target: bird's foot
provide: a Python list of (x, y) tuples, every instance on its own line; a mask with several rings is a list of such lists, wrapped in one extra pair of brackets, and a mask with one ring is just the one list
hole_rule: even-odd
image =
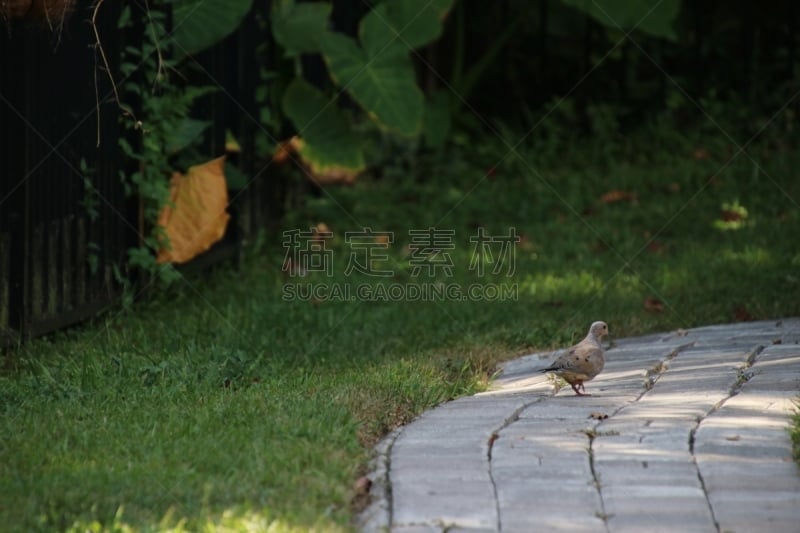
[(585, 392), (585, 388), (583, 382), (577, 382), (572, 384), (571, 383), (572, 390), (573, 389), (577, 396), (591, 396), (591, 394), (586, 394)]

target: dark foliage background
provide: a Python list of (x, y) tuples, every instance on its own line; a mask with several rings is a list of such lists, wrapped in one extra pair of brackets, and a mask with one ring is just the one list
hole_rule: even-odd
[[(733, 104), (724, 113), (771, 114), (788, 103), (793, 110), (797, 89), (797, 46), (798, 4), (788, 0), (765, 3), (742, 1), (723, 2), (710, 0), (642, 3), (659, 6), (645, 20), (665, 17), (660, 9), (669, 2), (678, 8), (673, 20), (658, 21), (673, 31), (672, 39), (634, 28), (628, 35), (608, 19), (605, 24), (561, 0), (505, 0), (494, 2), (467, 0), (458, 3), (447, 23), (444, 38), (428, 49), (419, 63), (426, 87), (451, 86), (464, 101), (459, 102), (481, 116), (522, 128), (529, 128), (562, 97), (574, 103), (574, 121), (586, 129), (592, 124), (592, 106), (611, 104), (621, 125), (628, 129), (667, 109), (673, 112), (677, 122), (689, 125), (698, 114), (698, 104), (718, 121), (729, 122), (733, 117), (718, 116), (717, 111), (699, 103), (704, 98)], [(463, 73), (485, 60), (473, 84), (465, 83)], [(604, 5), (618, 4), (624, 8), (626, 3), (599, 2)], [(499, 40), (506, 44), (493, 51)]]

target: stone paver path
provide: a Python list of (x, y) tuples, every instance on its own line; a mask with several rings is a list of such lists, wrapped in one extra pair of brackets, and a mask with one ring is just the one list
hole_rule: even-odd
[(589, 397), (577, 397), (568, 386), (554, 395), (552, 381), (537, 371), (548, 363), (550, 354), (534, 354), (507, 363), (491, 391), (444, 404), (390, 435), (379, 447), (372, 479), (373, 504), (361, 515), (362, 530), (410, 533), (472, 531), (503, 532), (569, 531), (614, 532), (623, 531), (800, 532), (800, 471), (792, 460), (788, 424), (800, 386), (800, 318), (775, 321), (715, 326), (615, 341), (607, 353), (605, 371), (586, 386)]

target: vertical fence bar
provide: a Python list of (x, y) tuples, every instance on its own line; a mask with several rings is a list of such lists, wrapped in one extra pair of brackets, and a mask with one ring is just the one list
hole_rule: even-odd
[[(110, 146), (116, 146), (118, 135), (116, 112), (106, 113), (97, 120), (97, 108), (109, 107), (96, 100), (94, 34), (90, 24), (91, 6), (81, 4), (55, 32), (45, 25), (9, 24), (8, 35), (1, 36), (3, 57), (2, 109), (4, 182), (2, 188), (0, 246), (10, 251), (2, 257), (7, 266), (0, 264), (2, 307), (0, 328), (6, 332), (4, 338), (42, 334), (89, 317), (108, 305), (117, 293), (101, 273), (86, 273), (89, 249), (87, 239), (98, 232), (115, 231), (117, 240), (107, 243), (115, 262), (120, 259), (119, 249), (125, 249), (124, 234), (120, 229), (124, 227), (124, 208), (100, 209), (101, 216), (88, 221), (86, 195), (90, 193), (111, 206), (119, 201), (121, 185), (116, 174), (120, 158), (110, 159), (111, 150), (97, 149), (98, 123)], [(114, 28), (120, 8), (118, 2), (104, 4), (99, 21), (112, 61), (116, 49)], [(84, 178), (95, 187), (84, 188)], [(92, 173), (84, 174), (82, 163)]]

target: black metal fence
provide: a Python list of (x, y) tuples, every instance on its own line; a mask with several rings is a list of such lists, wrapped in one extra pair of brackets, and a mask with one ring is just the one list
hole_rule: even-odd
[[(59, 31), (7, 21), (0, 37), (0, 273), (0, 345), (12, 344), (22, 338), (43, 334), (90, 317), (119, 300), (122, 279), (130, 279), (126, 267), (126, 250), (138, 245), (139, 203), (126, 194), (118, 174), (129, 164), (119, 151), (116, 141), (123, 132), (109, 82), (96, 49), (90, 2), (81, 2)], [(257, 43), (264, 42), (266, 30), (255, 21), (266, 12), (256, 9), (237, 32), (199, 58), (202, 82), (222, 88), (203, 103), (204, 118), (213, 122), (205, 141), (205, 151), (214, 157), (224, 154), (225, 131), (232, 131), (244, 147), (237, 163), (244, 174), (253, 178), (246, 190), (237, 194), (229, 210), (233, 216), (224, 239), (195, 261), (205, 265), (236, 256), (243, 238), (253, 234), (274, 218), (280, 202), (279, 182), (255, 168), (253, 144), (257, 113), (255, 100)], [(103, 38), (103, 48), (113, 68), (124, 45), (116, 28), (122, 2), (106, 2), (98, 12), (96, 26)]]

